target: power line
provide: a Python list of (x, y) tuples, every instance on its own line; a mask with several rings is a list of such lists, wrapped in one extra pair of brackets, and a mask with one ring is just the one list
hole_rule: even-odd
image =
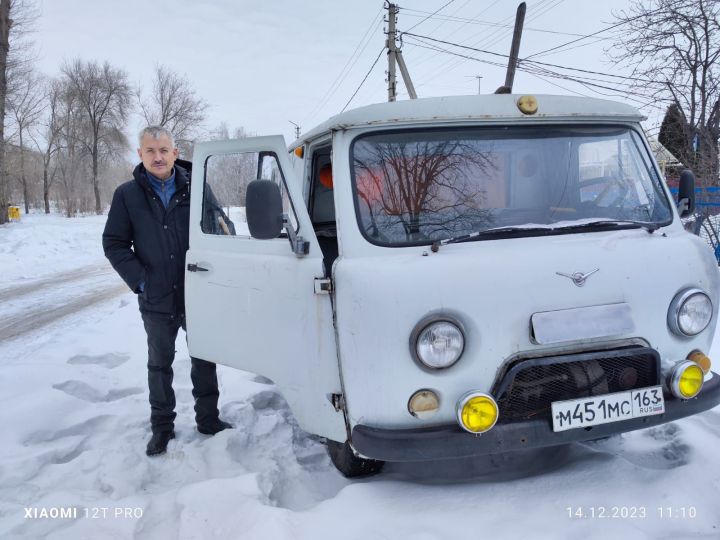
[(320, 111), (339, 88), (347, 77), (359, 59), (362, 54), (370, 43), (370, 39), (365, 40), (370, 35), (374, 33), (382, 22), (382, 13), (384, 8), (382, 6), (371, 22), (366, 31), (338, 75), (318, 103), (307, 116), (310, 117)]
[(435, 15), (443, 9), (454, 2), (456, 0), (450, 0), (434, 12), (430, 14), (422, 20), (411, 27), (410, 30), (411, 30), (428, 20), (428, 19), (434, 15)]
[(385, 49), (384, 45), (380, 51), (378, 55), (358, 87), (345, 105), (340, 112), (344, 112), (348, 106), (354, 98), (367, 79), (377, 63)]
[(623, 25), (630, 21), (623, 21), (616, 24), (602, 29), (590, 34), (584, 35), (575, 39), (565, 43), (530, 55), (525, 58), (526, 60), (534, 56), (540, 55), (562, 48), (566, 46), (577, 42), (597, 35), (608, 31)]
[[(415, 68), (416, 68), (429, 60), (439, 55), (436, 54), (425, 58), (421, 58), (419, 61), (415, 61), (414, 64)], [(486, 7), (475, 16), (476, 18), (485, 13), (498, 3), (501, 0), (496, 0)], [(455, 33), (470, 23), (466, 22), (459, 26), (455, 31)], [(400, 33), (400, 41), (402, 42), (403, 37)], [(465, 2), (462, 7), (464, 7), (469, 2)], [(405, 11), (404, 7), (402, 11)], [(456, 12), (459, 11), (460, 7)], [(439, 28), (440, 24), (436, 29)]]
[[(549, 63), (531, 60), (522, 57), (518, 62), (528, 64), (534, 64), (585, 73), (598, 75), (626, 80), (630, 80), (648, 83), (657, 83), (652, 80), (606, 73), (578, 68), (576, 68)], [(503, 58), (509, 58), (509, 55), (504, 54), (459, 44), (426, 36), (405, 32), (404, 35), (410, 36), (415, 38), (428, 40), (448, 45)]]
[[(518, 69), (532, 75), (538, 75), (538, 69), (540, 69), (539, 73), (549, 77), (562, 79), (577, 83), (600, 95), (608, 96), (621, 97), (637, 103), (642, 107), (653, 106), (652, 102), (646, 103), (636, 98), (645, 97), (625, 89), (620, 89), (587, 81), (577, 77), (572, 77), (568, 75), (554, 72), (543, 68), (539, 68), (531, 66), (527, 67), (522, 64), (518, 64)], [(411, 42), (412, 45), (437, 51), (442, 52), (462, 58), (500, 67), (504, 67), (504, 64), (462, 54), (437, 47), (428, 47)], [(616, 94), (608, 94), (595, 88), (616, 92)]]
[[(526, 22), (532, 22), (561, 4), (564, 0), (540, 0), (536, 7), (537, 11), (528, 18)], [(492, 47), (502, 40), (504, 36), (504, 28), (499, 28), (475, 43), (476, 46)], [(433, 74), (428, 80), (433, 80), (461, 64), (462, 61), (449, 62), (451, 63)], [(514, 21), (515, 15), (513, 14), (502, 20), (501, 23)], [(506, 59), (509, 56), (505, 55)]]
[[(465, 24), (472, 24), (484, 26), (497, 27), (508, 29), (512, 29), (514, 26), (509, 24), (505, 25), (499, 23), (488, 21), (484, 21), (448, 15), (432, 16), (432, 19), (448, 22), (462, 22)], [(523, 27), (523, 32), (527, 31), (577, 37), (583, 37), (585, 34), (572, 33), (540, 28), (527, 27)], [(419, 18), (428, 13), (423, 11), (403, 8), (403, 11), (407, 16)], [(406, 12), (414, 12), (419, 14), (408, 13)]]
[[(512, 15), (498, 21), (501, 28), (497, 28), (489, 33), (484, 35), (480, 40), (475, 42), (476, 45), (485, 41), (493, 39), (493, 37), (504, 31), (503, 25), (508, 22), (514, 20)], [(450, 69), (461, 62), (454, 62), (439, 71), (435, 71), (430, 80), (434, 79), (449, 69)], [(497, 4), (498, 4), (500, 0), (496, 0), (476, 15), (476, 18), (488, 11)], [(471, 35), (463, 41), (463, 43), (472, 41), (483, 32), (482, 31)], [(540, 0), (539, 5), (540, 5), (551, 0)], [(463, 27), (469, 23), (465, 23), (458, 28), (458, 30)], [(439, 55), (430, 56), (428, 60), (434, 58)], [(423, 62), (416, 62), (415, 66)]]
[(547, 52), (537, 53), (530, 56), (537, 57), (543, 57), (549, 55), (556, 54), (561, 52), (565, 52), (579, 48), (585, 47), (590, 45), (594, 45), (600, 42), (610, 39), (606, 37), (599, 37), (601, 38), (596, 38), (591, 41), (584, 43), (579, 44), (571, 47), (564, 48), (555, 52)]

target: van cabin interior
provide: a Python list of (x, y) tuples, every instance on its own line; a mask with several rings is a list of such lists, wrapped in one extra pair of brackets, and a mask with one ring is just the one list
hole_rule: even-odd
[(325, 276), (330, 277), (333, 263), (338, 256), (338, 246), (332, 178), (331, 147), (326, 147), (315, 151), (312, 158), (311, 178), (308, 209), (312, 224), (322, 251)]

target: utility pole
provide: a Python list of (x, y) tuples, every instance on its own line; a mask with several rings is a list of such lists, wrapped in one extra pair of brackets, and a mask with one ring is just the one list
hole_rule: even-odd
[(392, 102), (396, 101), (396, 16), (398, 12), (398, 8), (395, 4), (387, 3), (388, 15), (388, 31), (386, 45), (388, 52), (388, 101)]
[(416, 93), (401, 51), (396, 45), (396, 16), (399, 11), (397, 4), (387, 3), (388, 15), (388, 35), (386, 43), (388, 50), (388, 102), (396, 101), (397, 93), (396, 68), (396, 64), (400, 69), (402, 77), (411, 99), (417, 99)]
[(482, 94), (481, 93), (481, 81), (483, 77), (479, 75), (474, 75), (476, 76), (470, 76), (477, 79), (478, 81), (478, 95)]
[(295, 132), (295, 138), (298, 139), (300, 138), (301, 131), (301, 127), (297, 124), (294, 122), (289, 120), (289, 124), (290, 123), (294, 126)]
[(522, 2), (517, 8), (515, 25), (512, 43), (506, 76), (505, 84), (504, 86), (508, 89), (508, 93), (512, 93), (515, 73), (518, 62), (519, 50), (526, 9), (526, 3)]

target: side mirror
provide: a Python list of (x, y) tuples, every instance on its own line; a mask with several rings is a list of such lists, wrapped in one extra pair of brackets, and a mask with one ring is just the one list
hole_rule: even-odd
[(283, 230), (283, 218), (282, 199), (278, 185), (270, 180), (256, 180), (249, 183), (246, 190), (246, 217), (251, 237), (263, 240), (277, 238)]
[(695, 210), (695, 178), (693, 172), (689, 170), (683, 170), (680, 176), (678, 198), (678, 210), (680, 214), (680, 217), (686, 217), (692, 214)]

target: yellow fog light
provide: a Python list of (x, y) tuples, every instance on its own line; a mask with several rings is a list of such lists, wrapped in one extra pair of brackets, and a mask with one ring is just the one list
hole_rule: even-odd
[(681, 399), (689, 399), (697, 395), (700, 391), (703, 385), (704, 375), (702, 368), (697, 364), (691, 361), (683, 361), (675, 367), (671, 374), (670, 385), (670, 389), (675, 396)]
[(702, 369), (705, 374), (709, 373), (711, 366), (711, 362), (710, 358), (700, 351), (696, 350), (691, 353), (687, 359), (699, 365)]
[(424, 419), (430, 417), (438, 411), (440, 404), (439, 396), (434, 391), (427, 389), (422, 389), (414, 393), (411, 397), (408, 403), (408, 411), (414, 416), (420, 419)]
[(475, 392), (469, 392), (462, 397), (458, 402), (457, 407), (457, 420), (460, 426), (468, 432), (477, 434), (485, 432), (491, 429), (495, 424), (498, 418), (498, 407), (494, 399), (490, 396), (486, 394)]

